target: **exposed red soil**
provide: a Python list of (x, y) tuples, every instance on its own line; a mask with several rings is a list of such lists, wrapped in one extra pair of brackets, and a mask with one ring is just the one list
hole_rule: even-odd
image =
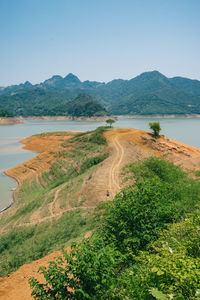
[[(30, 150), (34, 152), (43, 152), (35, 157), (15, 167), (5, 171), (5, 174), (13, 178), (21, 185), (25, 180), (28, 180), (36, 175), (37, 175), (46, 170), (55, 162), (56, 158), (56, 153), (62, 149), (62, 144), (73, 136), (69, 134), (70, 135), (38, 135), (26, 138), (20, 142), (25, 144), (24, 149)], [(76, 132), (72, 132), (72, 134), (74, 133)]]
[[(82, 189), (80, 193), (87, 198), (83, 205), (93, 207), (100, 201), (113, 198), (123, 185), (120, 176), (120, 171), (125, 164), (135, 161), (142, 160), (151, 156), (163, 157), (190, 170), (196, 169), (200, 169), (200, 150), (191, 146), (180, 143), (162, 136), (158, 139), (154, 139), (149, 132), (132, 129), (116, 129), (104, 133), (108, 143), (108, 151), (110, 155), (106, 160), (99, 164), (97, 169), (89, 179), (84, 182)], [(31, 295), (31, 291), (28, 284), (28, 278), (34, 276), (41, 279), (41, 275), (37, 273), (39, 266), (46, 265), (55, 256), (60, 255), (59, 250), (39, 260), (23, 266), (17, 271), (5, 278), (0, 278), (0, 299), (10, 299), (14, 300), (25, 299), (32, 299)], [(53, 156), (54, 146), (57, 147), (63, 142), (62, 138), (68, 138), (65, 136), (57, 138), (48, 137), (43, 139), (41, 136), (31, 138), (26, 140), (26, 148), (32, 150), (37, 148), (37, 151), (45, 151), (33, 159), (23, 164), (23, 167), (18, 167), (11, 169), (10, 174), (20, 178), (19, 182), (23, 181), (22, 174), (26, 173), (31, 166), (34, 167), (34, 174), (42, 171), (49, 167), (54, 160)], [(110, 191), (110, 197), (106, 196), (107, 191)], [(32, 171), (29, 171), (30, 176), (33, 175)], [(46, 151), (50, 146), (51, 151)], [(19, 170), (19, 173), (12, 171)]]

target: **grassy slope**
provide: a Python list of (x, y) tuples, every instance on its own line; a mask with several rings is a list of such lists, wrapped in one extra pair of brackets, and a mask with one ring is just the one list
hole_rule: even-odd
[[(106, 146), (106, 141), (102, 134), (104, 127), (94, 131), (78, 134), (63, 144), (62, 150), (56, 153), (57, 159), (48, 172), (42, 173), (38, 180), (33, 179), (32, 181), (24, 183), (20, 188), (17, 196), (17, 200), (11, 211), (3, 215), (0, 220), (0, 229), (2, 233), (0, 239), (0, 276), (4, 276), (18, 268), (23, 264), (39, 258), (53, 251), (66, 246), (69, 241), (79, 238), (92, 228), (91, 218), (93, 209), (89, 207), (83, 209), (84, 199), (77, 196), (82, 186), (82, 184), (94, 171), (96, 165), (107, 157), (105, 150)], [(58, 200), (60, 213), (51, 218), (50, 206), (58, 189), (60, 190)]]
[(143, 162), (135, 163), (128, 166), (127, 173), (132, 173), (136, 181), (134, 186), (131, 185), (125, 188), (116, 196), (114, 200), (104, 205), (105, 210), (101, 213), (96, 225), (97, 229), (91, 237), (74, 246), (70, 254), (65, 254), (65, 262), (59, 261), (55, 264), (51, 264), (49, 269), (42, 269), (48, 284), (41, 284), (33, 279), (32, 285), (36, 299), (59, 299), (109, 299), (149, 299), (170, 300), (199, 299), (200, 281), (200, 272), (199, 268), (200, 260), (200, 237), (199, 233), (200, 227), (200, 183), (198, 179), (194, 179), (188, 174), (173, 164), (157, 158), (149, 158)]

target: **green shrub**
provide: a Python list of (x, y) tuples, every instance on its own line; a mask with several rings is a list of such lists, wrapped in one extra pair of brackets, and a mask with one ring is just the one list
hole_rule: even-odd
[(149, 123), (150, 130), (151, 128), (153, 131), (153, 136), (156, 138), (160, 137), (159, 136), (159, 134), (161, 130), (160, 123), (158, 122), (152, 122), (154, 123)]
[[(193, 211), (196, 205), (200, 200), (200, 186), (199, 182), (190, 178), (178, 167), (176, 167), (171, 163), (155, 158), (151, 158), (136, 166), (135, 171), (136, 184), (135, 182), (134, 187), (130, 186), (126, 188), (120, 193), (115, 198), (108, 206), (104, 220), (103, 229), (105, 238), (114, 242), (119, 247), (121, 251), (126, 251), (130, 247), (134, 252), (140, 249), (144, 249), (147, 244), (157, 238), (161, 229), (165, 228), (167, 224), (178, 220), (186, 213)], [(134, 164), (131, 168), (134, 173)]]
[[(133, 256), (134, 264), (124, 272), (116, 283), (116, 287), (115, 296), (120, 294), (123, 290), (123, 296), (128, 298), (139, 299), (152, 299), (151, 294), (157, 299), (163, 299), (161, 298), (155, 297), (156, 293), (151, 293), (159, 290), (159, 294), (165, 295), (165, 299), (199, 299), (198, 295), (200, 288), (200, 272), (199, 268), (200, 260), (200, 250), (199, 246), (200, 242), (200, 212), (198, 210), (189, 217), (189, 218), (181, 220), (180, 222), (169, 225), (168, 229), (161, 232), (159, 239), (148, 246), (147, 251), (140, 252), (138, 256)], [(135, 298), (131, 296), (135, 294)]]
[(36, 299), (62, 298), (73, 299), (148, 299), (167, 299), (174, 297), (173, 299), (197, 299), (200, 286), (200, 274), (199, 267), (200, 263), (199, 236), (200, 221), (199, 213), (194, 210), (199, 207), (200, 199), (200, 182), (191, 178), (179, 168), (168, 162), (155, 158), (151, 158), (143, 162), (129, 166), (136, 180), (135, 184), (124, 189), (115, 198), (112, 202), (107, 203), (105, 211), (100, 213), (96, 231), (91, 238), (73, 247), (72, 252), (65, 256), (65, 260), (50, 264), (48, 269), (41, 269), (46, 279), (46, 284), (41, 284), (35, 279), (31, 280), (34, 295)]
[(80, 168), (80, 174), (84, 173), (85, 171), (93, 166), (98, 164), (104, 160), (108, 157), (108, 154), (107, 153), (93, 157), (90, 157), (85, 160), (82, 164)]
[(197, 170), (193, 173), (195, 173), (195, 176), (200, 177), (200, 170)]
[(89, 239), (77, 244), (73, 244), (70, 254), (64, 253), (65, 259), (58, 258), (57, 263), (51, 262), (48, 269), (46, 268), (40, 268), (40, 272), (44, 275), (46, 281), (45, 285), (40, 283), (35, 279), (33, 278), (29, 281), (33, 290), (32, 295), (37, 299), (106, 299), (107, 290), (109, 290), (115, 283), (115, 277), (119, 274), (120, 266), (122, 264), (124, 259), (121, 253), (114, 248), (104, 244), (101, 239)]

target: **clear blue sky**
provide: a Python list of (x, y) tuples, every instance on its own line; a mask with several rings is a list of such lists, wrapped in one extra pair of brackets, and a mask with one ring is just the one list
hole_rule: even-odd
[(56, 74), (63, 76), (71, 72), (75, 74), (82, 80), (110, 81), (115, 78), (130, 79), (145, 71), (157, 70), (169, 77), (182, 76), (200, 80), (200, 0), (0, 0), (0, 86), (15, 84), (28, 80), (33, 83), (38, 83)]

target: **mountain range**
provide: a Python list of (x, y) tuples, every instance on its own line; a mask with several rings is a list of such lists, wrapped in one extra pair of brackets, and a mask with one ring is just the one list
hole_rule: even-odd
[(200, 114), (200, 81), (181, 77), (168, 78), (157, 71), (143, 73), (136, 77), (129, 80), (117, 79), (111, 81), (107, 83), (94, 81), (80, 81), (78, 77), (71, 73), (64, 77), (56, 75), (38, 84), (33, 85), (27, 81), (23, 84), (16, 85), (0, 88), (0, 109), (11, 111), (16, 115), (29, 116), (52, 115), (67, 115), (73, 99), (74, 99), (80, 94), (90, 95), (107, 110), (110, 114), (121, 115), (127, 114), (132, 115), (179, 114)]

